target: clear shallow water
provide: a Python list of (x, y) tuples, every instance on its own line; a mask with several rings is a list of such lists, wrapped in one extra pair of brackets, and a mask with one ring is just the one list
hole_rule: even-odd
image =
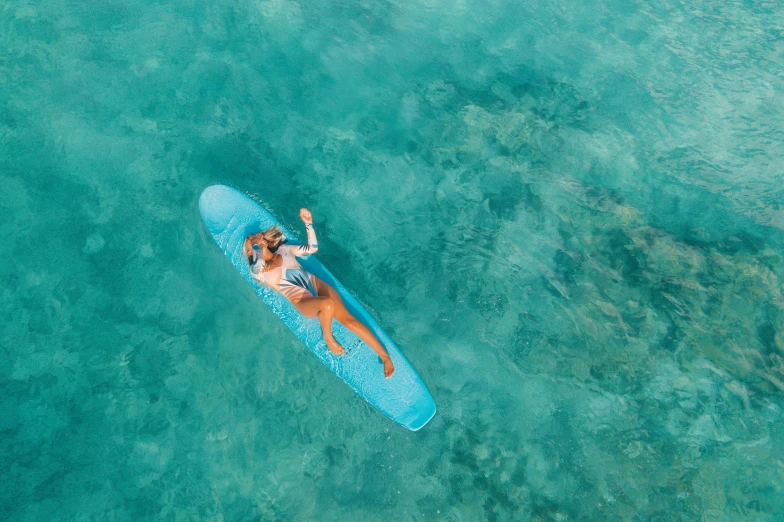
[[(784, 16), (778, 3), (506, 2), (104, 2), (100, 6), (51, 1), (45, 6), (11, 0), (0, 12), (0, 223), (2, 346), (0, 353), (0, 511), (2, 520), (304, 520), (779, 520), (784, 514), (784, 324), (782, 288), (784, 141)], [(406, 432), (366, 406), (316, 361), (253, 295), (213, 243), (198, 217), (197, 195), (210, 183), (226, 183), (258, 195), (292, 226), (301, 204), (314, 210), (324, 263), (375, 312), (428, 384), (441, 410), (421, 433)]]

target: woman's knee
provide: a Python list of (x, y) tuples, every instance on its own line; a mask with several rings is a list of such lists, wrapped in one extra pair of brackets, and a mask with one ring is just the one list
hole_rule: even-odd
[(333, 299), (329, 297), (322, 297), (321, 299), (320, 297), (321, 305), (321, 309), (325, 311), (327, 311), (334, 312), (335, 308), (335, 303)]

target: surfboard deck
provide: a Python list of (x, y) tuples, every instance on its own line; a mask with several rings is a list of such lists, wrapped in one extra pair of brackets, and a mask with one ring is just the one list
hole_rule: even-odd
[(430, 421), (436, 412), (435, 402), (422, 380), (394, 343), (370, 314), (346, 288), (313, 256), (298, 259), (304, 269), (337, 289), (350, 313), (369, 328), (377, 337), (389, 353), (395, 367), (395, 373), (389, 380), (383, 376), (383, 365), (377, 354), (354, 334), (337, 322), (333, 321), (333, 335), (346, 350), (346, 354), (336, 356), (326, 346), (318, 320), (304, 318), (285, 297), (252, 279), (249, 265), (243, 251), (244, 239), (251, 234), (278, 224), (292, 245), (294, 236), (256, 201), (231, 187), (214, 184), (203, 191), (199, 200), (200, 213), (210, 233), (237, 270), (251, 286), (255, 292), (320, 361), (370, 404), (392, 420), (413, 431), (417, 431)]

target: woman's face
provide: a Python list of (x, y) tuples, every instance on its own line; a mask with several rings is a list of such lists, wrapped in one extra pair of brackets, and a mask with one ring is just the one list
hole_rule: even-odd
[(251, 246), (254, 250), (260, 249), (258, 247), (264, 248), (268, 246), (268, 244), (266, 240), (261, 233), (250, 236), (249, 238)]

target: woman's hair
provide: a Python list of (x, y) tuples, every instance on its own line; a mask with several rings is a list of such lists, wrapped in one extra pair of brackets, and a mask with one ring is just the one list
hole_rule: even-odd
[(262, 237), (266, 240), (268, 249), (274, 253), (280, 245), (286, 241), (286, 239), (282, 231), (277, 225), (273, 225), (273, 226), (256, 234), (250, 235), (251, 243)]

